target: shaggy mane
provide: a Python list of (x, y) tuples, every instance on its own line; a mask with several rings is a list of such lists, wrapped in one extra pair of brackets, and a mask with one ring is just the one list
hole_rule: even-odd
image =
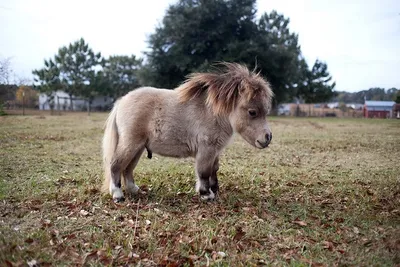
[(259, 95), (264, 95), (267, 100), (269, 106), (273, 95), (273, 94), (267, 81), (265, 80), (257, 73), (249, 71), (247, 67), (236, 63), (221, 62), (216, 65), (222, 67), (215, 70), (217, 71), (206, 73), (196, 73), (190, 74), (185, 82), (177, 88), (178, 96), (180, 102), (186, 102), (192, 99), (197, 98), (206, 93), (206, 103), (213, 111), (217, 115), (226, 115), (232, 112), (236, 106), (239, 97), (245, 97), (249, 100)]

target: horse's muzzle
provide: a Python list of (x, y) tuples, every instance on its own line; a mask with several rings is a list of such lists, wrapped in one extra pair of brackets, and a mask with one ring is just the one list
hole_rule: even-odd
[(265, 136), (265, 140), (266, 141), (262, 142), (259, 140), (257, 140), (258, 145), (261, 146), (258, 148), (264, 148), (268, 147), (268, 146), (272, 140), (272, 133), (267, 133)]

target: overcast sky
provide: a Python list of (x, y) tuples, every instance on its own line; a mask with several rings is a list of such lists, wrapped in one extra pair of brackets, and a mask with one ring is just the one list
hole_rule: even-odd
[[(54, 56), (60, 47), (68, 44), (82, 37), (88, 42), (95, 52), (101, 52), (104, 56), (134, 54), (140, 57), (147, 46), (147, 37), (161, 20), (168, 6), (176, 1), (170, 0), (119, 0), (107, 1), (75, 0), (64, 1), (52, 0), (0, 0), (0, 58), (12, 57), (12, 67), (18, 76), (32, 78), (31, 70), (43, 67), (43, 60)], [(336, 90), (356, 91), (378, 86), (386, 88), (395, 87), (400, 88), (400, 0), (258, 0), (258, 15), (274, 9), (290, 18), (290, 29), (298, 34), (302, 51), (310, 66), (317, 58), (328, 63), (328, 68), (337, 84)]]

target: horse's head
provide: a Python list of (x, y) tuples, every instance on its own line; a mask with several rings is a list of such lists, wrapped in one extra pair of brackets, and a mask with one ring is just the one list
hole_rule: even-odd
[(179, 96), (182, 102), (195, 98), (207, 93), (206, 99), (206, 103), (213, 111), (216, 116), (223, 116), (228, 117), (232, 127), (238, 133), (250, 144), (260, 149), (268, 146), (272, 138), (272, 134), (267, 122), (266, 117), (270, 108), (273, 93), (267, 81), (265, 80), (257, 73), (249, 71), (247, 67), (234, 63), (221, 63), (223, 68), (214, 73), (195, 73), (189, 76), (188, 80), (178, 88)]
[(248, 75), (244, 77), (242, 81), (238, 86), (238, 90), (239, 92), (235, 107), (230, 115), (230, 121), (235, 131), (241, 135), (248, 143), (260, 149), (265, 148), (269, 145), (272, 139), (272, 133), (268, 125), (266, 118), (270, 108), (273, 94), (268, 83), (258, 74), (251, 72), (247, 72)]

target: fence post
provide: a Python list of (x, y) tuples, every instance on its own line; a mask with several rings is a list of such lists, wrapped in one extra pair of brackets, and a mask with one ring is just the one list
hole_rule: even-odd
[(59, 115), (61, 115), (61, 111), (60, 106), (59, 97), (57, 94), (57, 108)]
[(23, 97), (22, 102), (23, 114), (22, 114), (24, 117), (25, 113), (25, 93), (23, 89), (22, 95), (22, 99)]

